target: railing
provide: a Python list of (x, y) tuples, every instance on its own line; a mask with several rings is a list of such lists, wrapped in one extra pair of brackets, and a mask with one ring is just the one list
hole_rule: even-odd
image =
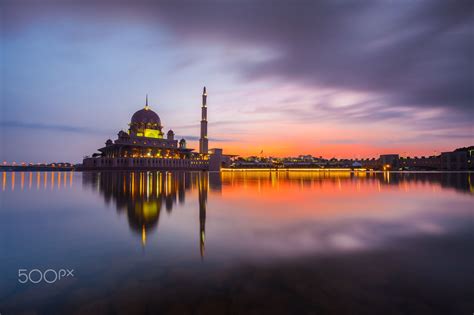
[(113, 158), (102, 157), (98, 158), (90, 158), (84, 159), (81, 169), (178, 169), (185, 170), (190, 169), (205, 170), (209, 169), (209, 160), (199, 159), (183, 159), (151, 158)]

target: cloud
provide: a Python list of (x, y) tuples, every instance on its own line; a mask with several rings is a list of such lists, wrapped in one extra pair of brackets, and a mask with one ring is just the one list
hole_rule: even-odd
[[(198, 136), (184, 135), (183, 136), (177, 135), (176, 138), (178, 139), (185, 138), (183, 139), (194, 141), (198, 141), (200, 138)], [(213, 137), (209, 138), (209, 141), (214, 142), (228, 142), (237, 141), (232, 139), (218, 138), (211, 138)]]
[[(51, 37), (60, 36), (61, 42), (76, 44), (80, 53), (96, 54), (95, 49), (106, 45), (108, 37), (125, 38), (124, 29), (135, 29), (132, 45), (153, 54), (152, 64), (156, 61), (170, 62), (172, 71), (199, 69), (198, 73), (182, 72), (194, 82), (204, 77), (227, 83), (222, 77), (231, 76), (232, 96), (222, 94), (220, 109), (232, 109), (227, 116), (222, 115), (209, 124), (226, 138), (233, 132), (241, 135), (247, 132), (257, 139), (261, 128), (266, 122), (289, 123), (311, 126), (323, 121), (333, 123), (335, 131), (343, 125), (382, 123), (387, 132), (379, 134), (380, 139), (395, 136), (425, 145), (427, 141), (467, 139), (472, 130), (474, 91), (474, 2), (468, 0), (448, 1), (369, 1), (247, 1), (233, 2), (205, 0), (200, 2), (182, 1), (98, 1), (81, 3), (74, 0), (37, 2), (26, 1), (4, 1), (4, 18), (0, 32), (8, 40), (41, 26)], [(348, 93), (364, 95), (361, 99), (348, 98), (344, 104), (334, 100)], [(35, 128), (64, 128), (81, 133), (82, 127), (60, 126), (36, 126)], [(164, 48), (179, 51), (178, 61), (161, 52)], [(199, 126), (183, 122), (183, 132), (192, 133), (191, 129)], [(127, 59), (144, 63), (132, 53), (126, 52)], [(352, 141), (345, 136), (340, 140), (327, 139), (328, 143)], [(281, 92), (287, 86), (296, 87), (289, 93)], [(333, 91), (324, 97), (316, 91)], [(251, 93), (257, 88), (262, 88), (262, 93)]]
[(16, 121), (0, 121), (0, 128), (11, 128), (28, 129), (45, 130), (65, 132), (94, 134), (108, 132), (115, 132), (110, 130), (102, 130), (100, 129), (87, 127), (70, 125), (49, 124), (39, 123), (32, 123)]
[[(44, 130), (66, 132), (85, 134), (89, 134), (106, 133), (114, 134), (117, 130), (105, 130), (94, 128), (78, 126), (68, 125), (47, 124), (39, 123), (30, 123), (15, 121), (0, 121), (0, 128), (12, 128), (27, 129)], [(175, 137), (179, 139), (184, 138), (187, 140), (197, 141), (200, 137), (188, 135), (184, 135), (182, 136), (178, 135)], [(209, 141), (218, 142), (227, 142), (236, 141), (231, 139), (217, 138), (209, 138)]]
[(318, 142), (321, 144), (353, 144), (358, 143), (358, 140), (356, 139), (323, 139)]
[[(270, 119), (249, 119), (245, 120), (226, 120), (210, 121), (208, 122), (208, 126), (217, 127), (227, 127), (233, 125), (242, 125), (258, 123), (263, 123), (268, 122), (273, 120)], [(200, 123), (194, 123), (192, 124), (178, 125), (177, 128), (184, 129), (193, 129), (198, 128), (200, 127)]]
[[(133, 3), (100, 1), (79, 6), (74, 0), (58, 3), (48, 0), (47, 16), (68, 16), (100, 22), (121, 21), (150, 24), (152, 28), (164, 27), (174, 35), (174, 42), (196, 42), (203, 46), (215, 44), (225, 47), (252, 50), (256, 48), (266, 49), (269, 58), (251, 58), (227, 70), (238, 72), (243, 80), (264, 80), (273, 77), (284, 82), (289, 81), (316, 88), (326, 87), (374, 93), (383, 97), (384, 103), (393, 108), (404, 107), (424, 107), (447, 108), (461, 114), (458, 118), (465, 118), (464, 112), (473, 115), (474, 53), (474, 1), (360, 1), (342, 2), (338, 1), (296, 2), (278, 1), (238, 2), (140, 1)], [(35, 10), (35, 2), (26, 2), (16, 10), (13, 2), (7, 2), (10, 16), (4, 23), (4, 32), (14, 32), (27, 26), (37, 19), (42, 20)], [(380, 117), (399, 117), (400, 112), (387, 109)], [(195, 60), (191, 57), (185, 64)]]
[[(326, 87), (377, 94), (383, 101), (385, 109), (369, 113), (370, 118), (403, 118), (405, 114), (397, 108), (445, 108), (457, 113), (456, 119), (464, 120), (472, 118), (474, 96), (472, 87), (474, 83), (474, 43), (471, 39), (474, 35), (474, 1), (402, 1), (398, 2), (378, 1), (349, 2), (327, 1), (291, 3), (285, 2), (243, 2), (236, 4), (210, 2), (181, 5), (175, 2), (166, 2), (157, 12), (158, 20), (166, 25), (183, 41), (202, 39), (204, 44), (211, 43), (232, 46), (264, 46), (277, 52), (272, 58), (256, 61), (243, 62), (236, 69), (245, 80), (262, 80), (273, 78), (286, 82), (297, 82), (302, 85), (317, 88)], [(360, 104), (369, 108), (374, 104)]]

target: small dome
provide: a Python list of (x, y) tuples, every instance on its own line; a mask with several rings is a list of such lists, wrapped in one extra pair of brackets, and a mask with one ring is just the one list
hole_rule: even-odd
[(179, 142), (179, 147), (182, 149), (186, 149), (186, 141), (185, 139), (181, 139)]
[(159, 126), (161, 126), (161, 121), (158, 115), (152, 110), (147, 106), (146, 107), (134, 113), (131, 119), (131, 123), (134, 124), (138, 124), (142, 123), (147, 124), (155, 124), (155, 123)]
[(118, 133), (118, 137), (121, 138), (129, 138), (130, 136), (128, 133), (122, 130)]
[(168, 132), (168, 134), (174, 134), (173, 130), (171, 128)]

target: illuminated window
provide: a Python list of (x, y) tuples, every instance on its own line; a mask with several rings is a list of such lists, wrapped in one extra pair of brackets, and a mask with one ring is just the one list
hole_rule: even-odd
[(159, 130), (151, 129), (145, 129), (145, 137), (154, 138), (161, 138), (161, 135)]

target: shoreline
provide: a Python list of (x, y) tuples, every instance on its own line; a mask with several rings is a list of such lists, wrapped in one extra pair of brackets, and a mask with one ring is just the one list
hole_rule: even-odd
[[(343, 172), (346, 173), (473, 173), (473, 170), (384, 170), (379, 170), (360, 168), (279, 168), (222, 168), (218, 173), (231, 173), (260, 172), (276, 173), (295, 172), (331, 173)], [(40, 167), (36, 166), (32, 167), (26, 166), (0, 166), (0, 172), (68, 172), (72, 171), (77, 172), (116, 172), (151, 171), (178, 172), (210, 172), (212, 171), (198, 170), (168, 169), (147, 169), (143, 168), (129, 169), (86, 169), (75, 167)]]

